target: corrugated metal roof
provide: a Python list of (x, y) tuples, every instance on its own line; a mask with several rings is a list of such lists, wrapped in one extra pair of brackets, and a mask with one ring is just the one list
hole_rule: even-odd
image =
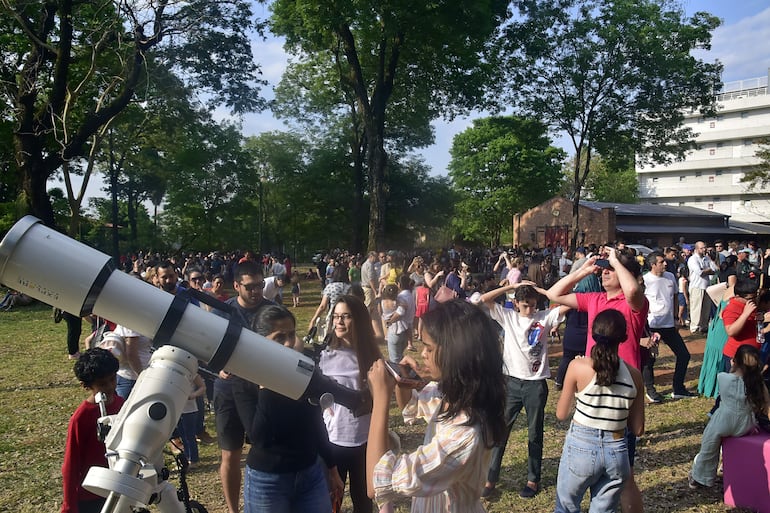
[(770, 226), (762, 224), (745, 222), (730, 220), (729, 223), (731, 228), (734, 228), (741, 231), (745, 234), (770, 235)]
[(670, 226), (654, 224), (643, 224), (617, 223), (616, 227), (616, 231), (626, 233), (661, 234), (697, 234), (730, 235), (747, 235), (745, 231), (729, 227), (701, 226), (690, 226), (684, 225), (674, 226)]
[(581, 201), (580, 204), (594, 210), (600, 210), (603, 208), (613, 208), (617, 215), (634, 215), (657, 216), (672, 217), (691, 216), (715, 218), (725, 218), (730, 216), (720, 213), (688, 206), (677, 206), (646, 204), (632, 204), (603, 202)]

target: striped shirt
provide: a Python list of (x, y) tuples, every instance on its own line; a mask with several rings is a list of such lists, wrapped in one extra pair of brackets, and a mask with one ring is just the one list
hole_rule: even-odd
[(572, 420), (584, 426), (607, 431), (617, 431), (626, 428), (630, 407), (637, 394), (636, 388), (626, 363), (621, 360), (616, 378), (611, 386), (600, 386), (596, 384), (596, 374), (584, 389), (576, 393), (576, 408)]
[(402, 412), (406, 423), (411, 423), (420, 417), (428, 421), (424, 443), (413, 452), (397, 454), (391, 450), (385, 453), (375, 466), (373, 480), (377, 503), (381, 506), (400, 497), (412, 497), (411, 513), (481, 513), (485, 511), (479, 498), (488, 472), (491, 450), (484, 446), (479, 425), (464, 425), (469, 419), (463, 411), (454, 418), (440, 421), (436, 418), (441, 400), (441, 394), (435, 382), (431, 382), (419, 392), (413, 391), (412, 399)]

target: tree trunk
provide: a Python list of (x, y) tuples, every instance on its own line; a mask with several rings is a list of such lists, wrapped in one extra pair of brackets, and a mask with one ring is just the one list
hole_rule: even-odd
[(370, 204), (368, 251), (385, 250), (386, 193), (385, 188), (385, 172), (387, 157), (384, 147), (384, 142), (382, 124), (377, 123), (376, 126), (369, 126), (367, 132), (368, 149), (367, 156), (367, 161), (369, 180)]
[(111, 229), (112, 251), (113, 257), (117, 263), (120, 257), (119, 242), (119, 216), (118, 193), (118, 171), (114, 156), (113, 133), (110, 129), (109, 138), (109, 175), (110, 181), (111, 203), (112, 231)]
[(351, 248), (354, 253), (362, 252), (363, 248), (363, 243), (362, 236), (364, 224), (363, 197), (364, 181), (364, 159), (365, 143), (362, 142), (363, 136), (359, 135), (351, 144), (353, 167), (354, 186), (351, 219), (353, 231), (351, 243)]
[(32, 128), (22, 126), (20, 130), (16, 131), (13, 136), (17, 164), (22, 176), (22, 189), (23, 199), (28, 213), (38, 218), (47, 226), (55, 229), (57, 227), (53, 209), (47, 191), (47, 181), (52, 171), (44, 160), (38, 138), (31, 132), (26, 131)]

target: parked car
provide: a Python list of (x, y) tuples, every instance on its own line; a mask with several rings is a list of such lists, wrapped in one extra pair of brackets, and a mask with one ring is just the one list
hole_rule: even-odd
[(645, 257), (654, 250), (644, 245), (636, 244), (626, 244), (625, 246), (629, 248), (633, 248), (636, 251), (637, 255), (640, 255)]

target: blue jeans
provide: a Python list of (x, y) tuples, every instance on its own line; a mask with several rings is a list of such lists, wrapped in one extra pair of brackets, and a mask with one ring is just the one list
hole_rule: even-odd
[(559, 466), (557, 481), (556, 513), (580, 513), (580, 505), (586, 490), (590, 488), (591, 496), (589, 512), (614, 512), (619, 510), (620, 498), (624, 483), (631, 475), (626, 439), (623, 434), (586, 427), (573, 422), (567, 433)]
[(299, 472), (283, 473), (279, 474), (262, 472), (246, 466), (244, 486), (244, 513), (331, 513), (332, 509), (330, 495), (324, 470), (319, 459), (313, 464)]
[(132, 389), (136, 383), (136, 380), (132, 380), (122, 377), (118, 374), (117, 379), (116, 390), (116, 394), (124, 399), (127, 399)]
[(197, 430), (197, 422), (198, 412), (193, 412), (191, 413), (183, 413), (181, 416), (177, 426), (177, 429), (184, 446), (184, 452), (186, 457), (190, 463), (196, 463), (200, 461), (199, 454), (199, 450), (196, 438)]
[(403, 354), (407, 346), (408, 340), (408, 330), (402, 333), (397, 334), (388, 329), (386, 337), (387, 341), (389, 360), (396, 363), (399, 363), (403, 357)]

